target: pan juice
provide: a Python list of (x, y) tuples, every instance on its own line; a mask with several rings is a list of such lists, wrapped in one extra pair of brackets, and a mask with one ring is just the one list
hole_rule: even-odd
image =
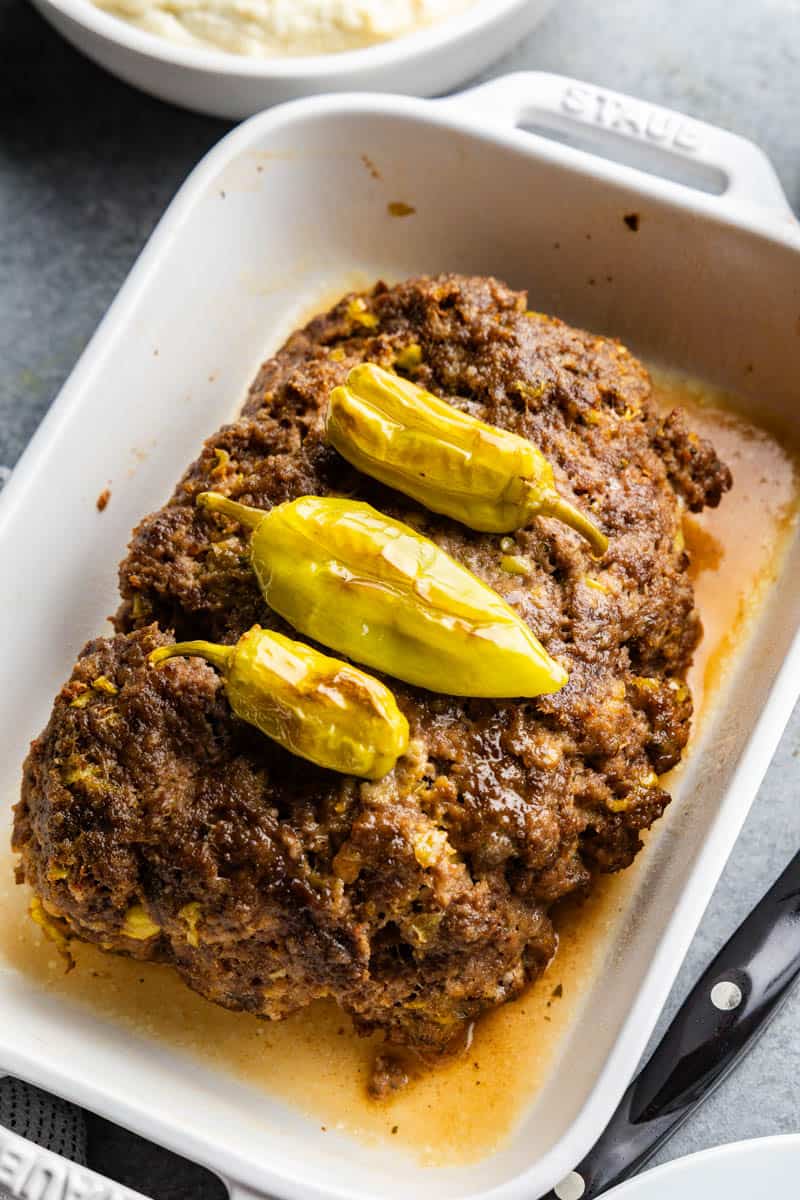
[[(484, 1016), (475, 1027), (470, 1047), (462, 1056), (422, 1073), (410, 1086), (385, 1102), (370, 1101), (365, 1089), (378, 1040), (358, 1038), (335, 1004), (320, 1002), (278, 1024), (223, 1010), (191, 992), (169, 967), (118, 957), (73, 940), (76, 968), (67, 975), (56, 949), (27, 917), (28, 889), (14, 886), (12, 857), (4, 833), (0, 853), (0, 969), (20, 972), (67, 1004), (89, 1005), (98, 1018), (118, 1023), (162, 1044), (168, 1054), (184, 1055), (305, 1112), (318, 1130), (391, 1147), (431, 1166), (458, 1166), (480, 1161), (505, 1144), (527, 1108), (557, 1069), (570, 1030), (581, 1017), (581, 1001), (597, 978), (630, 901), (647, 848), (628, 872), (601, 878), (587, 901), (565, 901), (555, 914), (560, 948), (545, 974), (521, 998)], [(683, 406), (693, 429), (710, 438), (733, 472), (734, 486), (717, 509), (684, 518), (684, 533), (704, 634), (689, 677), (695, 703), (694, 740), (715, 695), (722, 687), (776, 573), (800, 504), (800, 467), (774, 436), (745, 418), (743, 403), (675, 374), (654, 372), (657, 402), (665, 409)], [(650, 836), (655, 839), (681, 806), (675, 803)]]

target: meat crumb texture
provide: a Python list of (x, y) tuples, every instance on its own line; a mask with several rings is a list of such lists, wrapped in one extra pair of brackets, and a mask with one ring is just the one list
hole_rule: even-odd
[[(628, 867), (669, 800), (658, 779), (681, 759), (693, 710), (685, 676), (701, 632), (682, 534), (682, 513), (718, 503), (732, 479), (710, 445), (687, 429), (682, 415), (656, 412), (646, 369), (620, 344), (528, 309), (527, 297), (492, 279), (442, 275), (348, 296), (299, 331), (260, 369), (240, 417), (209, 439), (165, 506), (138, 525), (121, 568), (116, 634), (87, 644), (26, 762), (12, 840), (27, 880), (55, 930), (134, 957), (171, 963), (191, 987), (220, 1005), (277, 1020), (324, 996), (335, 999), (362, 1033), (383, 1033), (371, 1091), (381, 1097), (404, 1085), (409, 1069), (467, 1045), (480, 1013), (513, 998), (546, 968), (557, 948), (550, 910), (563, 896), (588, 889), (597, 874)], [(146, 655), (178, 637), (232, 642), (253, 625), (292, 633), (265, 605), (249, 567), (246, 532), (231, 519), (200, 510), (194, 500), (206, 489), (264, 508), (310, 493), (362, 499), (422, 532), (506, 598), (570, 675), (562, 691), (529, 701), (472, 700), (427, 692), (387, 679), (412, 730), (409, 752), (377, 783), (336, 775), (292, 756), (231, 714), (218, 674), (200, 659), (175, 659), (153, 670)], [(328, 392), (363, 360), (397, 370), (465, 411), (530, 439), (553, 463), (560, 492), (598, 521), (611, 542), (601, 562), (567, 526), (543, 517), (512, 537), (524, 573), (507, 572), (508, 538), (473, 532), (358, 474), (325, 443), (324, 420)]]

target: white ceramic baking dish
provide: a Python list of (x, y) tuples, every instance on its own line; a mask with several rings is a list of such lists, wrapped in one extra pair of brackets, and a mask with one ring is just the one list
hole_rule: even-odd
[(255, 58), (235, 55), (208, 47), (178, 44), (137, 28), (83, 0), (31, 0), (47, 21), (78, 49), (113, 74), (144, 91), (187, 108), (226, 118), (245, 118), (278, 102), (319, 93), (366, 90), (424, 96), (444, 93), (473, 77), (527, 35), (552, 6), (555, 0), (476, 0), (468, 9), (443, 22), (396, 40), (341, 54), (275, 58)]
[[(492, 272), (530, 290), (532, 305), (589, 328), (618, 334), (639, 352), (740, 392), (773, 429), (796, 427), (800, 370), (800, 233), (764, 155), (736, 137), (661, 110), (553, 76), (518, 74), (444, 102), (373, 96), (310, 99), (261, 115), (235, 130), (199, 165), (174, 201), (9, 482), (0, 503), (0, 606), (5, 630), (0, 705), (2, 839), (29, 738), (38, 732), (79, 648), (115, 606), (115, 569), (136, 519), (162, 502), (204, 435), (234, 412), (259, 361), (311, 307), (354, 281), (426, 271)], [(0, 972), (0, 1065), (219, 1170), (236, 1193), (315, 1200), (384, 1198), (533, 1200), (574, 1166), (598, 1135), (632, 1074), (800, 690), (800, 540), (796, 538), (681, 779), (678, 798), (641, 860), (601, 978), (587, 986), (585, 1019), (576, 1019), (565, 1040), (560, 1068), (531, 1105), (506, 1147), (474, 1168), (425, 1169), (395, 1149), (359, 1147), (273, 1099), (83, 1009), (66, 1007), (8, 968)], [(569, 134), (674, 177), (668, 180), (528, 132), (521, 125)], [(100, 517), (94, 499), (112, 479), (113, 501)], [(402, 220), (388, 215), (393, 200), (416, 209)], [(637, 234), (622, 218), (639, 214)]]

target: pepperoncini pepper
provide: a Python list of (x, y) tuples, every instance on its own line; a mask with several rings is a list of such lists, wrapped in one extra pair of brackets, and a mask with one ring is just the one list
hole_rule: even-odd
[(255, 625), (232, 647), (199, 640), (159, 647), (148, 656), (154, 665), (176, 656), (200, 656), (213, 665), (222, 673), (228, 700), (234, 713), (298, 756), (335, 771), (376, 780), (390, 772), (409, 744), (408, 724), (387, 686), (351, 665), (326, 656), (307, 645)]
[(525, 438), (485, 423), (462, 412), (417, 385), (369, 362), (351, 369), (345, 386), (333, 388), (328, 405), (327, 438), (340, 454), (362, 472), (415, 499), (430, 510), (446, 515), (478, 531), (502, 533), (526, 527), (537, 514), (557, 518), (584, 536), (598, 558), (605, 554), (609, 541), (596, 524), (557, 492), (552, 468), (546, 457)]
[(267, 512), (245, 506), (209, 491), (198, 496), (198, 504), (235, 519), (253, 530), (250, 559), (267, 603), (300, 632), (360, 662), (415, 685), (443, 693), (481, 697), (531, 697), (559, 690), (567, 681), (567, 672), (549, 656), (526, 624), (501, 597), (432, 542), (405, 525), (382, 515), (368, 504), (343, 499), (308, 496), (278, 506)]

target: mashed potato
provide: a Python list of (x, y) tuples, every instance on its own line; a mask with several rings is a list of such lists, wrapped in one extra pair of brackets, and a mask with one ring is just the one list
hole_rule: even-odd
[(97, 6), (140, 28), (179, 43), (209, 46), (234, 53), (258, 57), (337, 53), (396, 38), (442, 20), (469, 7), (476, 0), (94, 0)]

